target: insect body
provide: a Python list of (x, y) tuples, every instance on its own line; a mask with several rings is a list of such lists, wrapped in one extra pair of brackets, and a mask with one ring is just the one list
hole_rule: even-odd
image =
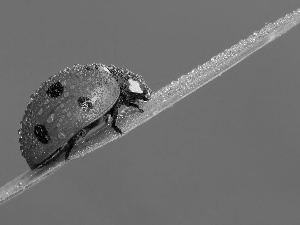
[(104, 121), (108, 122), (108, 117), (111, 116), (111, 126), (117, 133), (123, 134), (116, 124), (118, 116), (118, 109), (123, 105), (136, 108), (141, 112), (143, 111), (139, 106), (139, 100), (146, 101), (150, 99), (152, 91), (148, 87), (141, 76), (124, 69), (116, 67), (112, 65), (107, 67), (101, 64), (93, 64), (89, 65), (75, 65), (71, 68), (67, 68), (56, 75), (50, 77), (48, 81), (44, 82), (36, 92), (31, 96), (31, 100), (26, 109), (19, 131), (20, 137), (21, 151), (31, 169), (40, 168), (55, 160), (61, 154), (65, 153), (65, 159), (68, 159), (69, 155), (77, 140), (86, 135), (92, 129)]

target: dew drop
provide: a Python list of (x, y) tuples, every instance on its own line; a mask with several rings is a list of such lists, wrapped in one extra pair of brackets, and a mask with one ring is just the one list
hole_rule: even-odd
[(64, 106), (63, 102), (62, 104), (61, 102), (60, 107), (63, 108)]
[(67, 114), (68, 117), (71, 117), (72, 115), (69, 111)]
[(64, 139), (65, 138), (65, 134), (61, 132), (58, 134), (58, 138), (60, 139)]
[(54, 119), (54, 114), (51, 114), (47, 119), (47, 123), (52, 123)]
[(47, 100), (45, 100), (44, 104), (48, 104), (49, 102), (48, 98)]
[(74, 89), (76, 87), (73, 85), (69, 87), (71, 88), (69, 89)]
[(65, 92), (64, 95), (64, 97), (68, 97), (69, 96), (69, 92)]
[(42, 107), (38, 112), (38, 115), (41, 115), (43, 111)]
[(56, 127), (60, 127), (61, 126), (60, 123), (57, 123)]

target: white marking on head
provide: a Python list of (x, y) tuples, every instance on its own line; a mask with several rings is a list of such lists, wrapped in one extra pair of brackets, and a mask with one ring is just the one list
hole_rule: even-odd
[(132, 79), (129, 79), (128, 81), (130, 85), (129, 84), (129, 89), (131, 92), (138, 93), (143, 93), (142, 88), (141, 90), (140, 84), (139, 82)]

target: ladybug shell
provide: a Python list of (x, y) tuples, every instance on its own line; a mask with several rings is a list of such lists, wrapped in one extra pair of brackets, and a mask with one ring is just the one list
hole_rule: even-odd
[(100, 64), (95, 64), (88, 66), (75, 65), (72, 69), (68, 68), (60, 72), (41, 85), (41, 86), (31, 97), (31, 101), (28, 105), (19, 130), (22, 155), (26, 158), (28, 165), (32, 168), (46, 159), (73, 136), (77, 132), (97, 119), (104, 116), (117, 100), (120, 94), (120, 89), (118, 83), (112, 76), (107, 68)]

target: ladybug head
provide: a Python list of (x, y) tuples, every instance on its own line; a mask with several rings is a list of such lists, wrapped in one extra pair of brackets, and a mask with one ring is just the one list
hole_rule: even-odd
[(136, 99), (140, 99), (144, 101), (149, 101), (151, 97), (152, 91), (146, 84), (142, 77), (138, 75), (132, 74), (128, 77), (126, 84), (126, 89), (130, 95), (134, 96)]
[(149, 101), (151, 97), (153, 91), (149, 88), (144, 80), (141, 75), (135, 74), (131, 71), (120, 68), (114, 66), (110, 66), (109, 69), (112, 74), (116, 79), (119, 84), (121, 89), (121, 94), (122, 92), (125, 96), (127, 101), (134, 102), (137, 100)]

